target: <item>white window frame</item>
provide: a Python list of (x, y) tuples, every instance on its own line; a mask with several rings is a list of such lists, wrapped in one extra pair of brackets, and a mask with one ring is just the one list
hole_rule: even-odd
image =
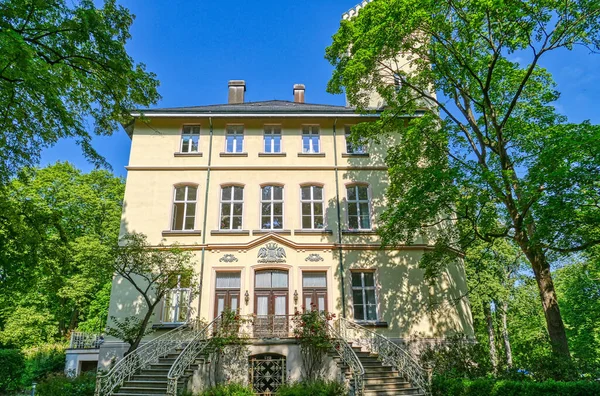
[[(262, 230), (280, 230), (284, 229), (285, 217), (285, 188), (283, 185), (274, 183), (275, 184), (262, 184), (260, 187), (260, 195), (259, 218), (259, 228)], [(274, 188), (271, 189), (271, 195), (270, 199), (266, 200), (263, 199), (263, 189), (266, 187), (280, 187), (282, 190), (282, 196), (281, 200), (274, 199)], [(274, 218), (274, 203), (281, 203), (282, 209), (282, 220), (280, 228), (273, 228)], [(264, 217), (262, 210), (263, 203), (271, 203), (271, 212), (269, 215), (271, 228), (263, 228), (262, 219)]]
[[(200, 150), (200, 146), (201, 124), (184, 124), (182, 127), (180, 142), (179, 152), (184, 153), (198, 153)], [(186, 140), (190, 142), (188, 145), (188, 150), (184, 152), (184, 143)], [(191, 142), (195, 139), (196, 141), (196, 150), (193, 150)], [(186, 128), (187, 129), (192, 132), (194, 128), (197, 128), (197, 133), (190, 132), (186, 132)]]
[[(219, 194), (219, 230), (243, 230), (244, 222), (244, 199), (245, 189), (243, 185), (235, 184), (229, 184), (225, 185), (222, 185)], [(240, 204), (240, 202), (242, 206), (241, 223), (240, 228), (233, 228), (234, 204)], [(223, 204), (230, 204), (229, 213), (225, 214), (230, 218), (230, 223), (229, 228), (223, 228), (222, 226), (223, 208)], [(223, 200), (223, 190), (227, 188), (231, 188), (231, 196), (230, 200)], [(242, 199), (235, 199), (235, 188), (240, 188), (242, 191)]]
[[(354, 320), (360, 322), (377, 322), (379, 319), (378, 301), (377, 290), (377, 285), (376, 272), (373, 270), (364, 269), (360, 270), (352, 270), (351, 273), (351, 280), (350, 278), (353, 294), (355, 290), (362, 290), (362, 301), (361, 305), (363, 306), (363, 318), (357, 318), (356, 315), (354, 297), (352, 303)], [(368, 312), (366, 301), (366, 290), (373, 290), (374, 293), (375, 319), (366, 319)], [(365, 273), (369, 273), (373, 274), (373, 286), (366, 286), (364, 276)], [(360, 272), (361, 276), (361, 286), (354, 286), (352, 281), (353, 275)]]
[[(243, 124), (230, 124), (226, 126), (225, 139), (225, 153), (243, 153), (244, 151), (245, 130)], [(232, 151), (228, 151), (228, 138), (230, 135), (234, 136), (232, 147)], [(238, 151), (238, 141), (237, 136), (241, 136), (240, 148)]]
[[(263, 145), (263, 152), (270, 154), (281, 153), (283, 152), (282, 147), (282, 130), (281, 125), (277, 124), (264, 124)], [(279, 151), (275, 151), (274, 137), (279, 135)], [(268, 135), (272, 136), (270, 147), (270, 151), (267, 151), (267, 137)]]
[[(325, 203), (324, 205), (325, 197), (325, 190), (322, 184), (315, 183), (309, 184), (302, 184), (299, 191), (300, 197), (300, 228), (304, 230), (317, 230), (326, 229)], [(319, 201), (322, 205), (323, 211), (322, 218), (323, 216), (323, 228), (314, 228), (314, 203), (319, 203)], [(311, 228), (304, 228), (303, 219), (305, 216), (302, 210), (303, 203), (309, 203), (311, 208), (311, 214), (310, 212), (311, 222)], [(320, 201), (314, 199), (314, 192), (313, 187), (317, 187), (321, 189), (322, 197)], [(306, 200), (302, 198), (302, 188), (307, 188), (305, 187), (310, 187), (310, 199)]]
[[(373, 226), (371, 212), (372, 214), (372, 203), (371, 190), (369, 185), (361, 183), (352, 184), (346, 185), (346, 217), (347, 225), (349, 230), (372, 230)], [(367, 203), (368, 212), (367, 217), (369, 221), (369, 228), (362, 228), (360, 220), (361, 216), (360, 205), (362, 203)], [(357, 228), (351, 228), (350, 223), (350, 205), (356, 205), (357, 209), (357, 213), (358, 221)], [(366, 188), (367, 194), (367, 200), (359, 199), (358, 188)], [(356, 200), (350, 200), (349, 197), (348, 190), (351, 188), (355, 189), (356, 195)]]
[[(191, 231), (195, 230), (196, 216), (197, 212), (198, 194), (199, 190), (198, 185), (190, 184), (179, 184), (174, 186), (173, 191), (173, 198), (171, 214), (171, 219), (170, 230), (175, 231)], [(183, 203), (184, 210), (182, 228), (180, 229), (176, 229), (174, 224), (176, 219), (175, 212), (176, 204)], [(193, 226), (190, 230), (185, 227), (186, 221), (188, 208), (188, 204), (194, 203), (195, 207), (193, 218), (194, 220)], [(196, 200), (188, 200), (188, 190), (189, 186), (196, 189)], [(184, 200), (177, 200), (177, 188), (184, 188)]]
[(357, 146), (351, 142), (349, 138), (351, 134), (351, 127), (354, 125), (346, 125), (345, 127), (345, 131), (346, 153), (349, 154), (366, 154), (367, 152), (366, 146), (365, 144), (361, 144)]
[[(320, 136), (321, 138), (320, 129), (320, 125), (302, 125), (302, 153), (309, 154), (317, 154), (321, 152), (321, 145)], [(305, 136), (308, 136), (309, 140), (308, 150), (306, 150), (304, 146), (304, 142)], [(315, 150), (313, 138), (316, 135), (318, 148), (319, 149)]]
[[(181, 275), (178, 275), (177, 282), (177, 287), (170, 289), (165, 295), (163, 299), (163, 307), (161, 317), (161, 323), (168, 324), (175, 324), (182, 323), (186, 322), (189, 317), (190, 313), (191, 301), (191, 287), (181, 287)], [(182, 321), (178, 321), (179, 315), (181, 308), (181, 292), (187, 292), (187, 313), (186, 318)], [(167, 311), (166, 305), (168, 301), (167, 296), (175, 296), (178, 298), (171, 298), (172, 317), (168, 318), (165, 318)], [(169, 319), (171, 320), (164, 320)]]

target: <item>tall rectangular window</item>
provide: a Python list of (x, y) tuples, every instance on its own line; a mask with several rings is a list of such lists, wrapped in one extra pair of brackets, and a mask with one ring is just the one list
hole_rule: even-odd
[(264, 128), (264, 153), (281, 153), (281, 127), (277, 126), (270, 126), (266, 125)]
[(169, 290), (165, 295), (163, 304), (162, 319), (162, 323), (181, 323), (187, 321), (189, 312), (190, 299), (191, 295), (190, 282), (190, 278), (178, 275), (177, 280), (177, 284), (175, 288)]
[(347, 186), (348, 225), (349, 229), (362, 230), (367, 230), (371, 229), (370, 212), (370, 204), (368, 191), (368, 187), (363, 185)]
[(261, 190), (261, 229), (283, 229), (283, 187), (279, 186), (263, 186)]
[(227, 127), (226, 140), (226, 153), (242, 153), (243, 151), (244, 129), (243, 125), (231, 125)]
[(220, 229), (225, 230), (242, 230), (243, 202), (243, 187), (239, 186), (227, 186), (222, 188), (221, 193), (221, 214)]
[(303, 272), (302, 287), (303, 285), (303, 305), (306, 310), (317, 309), (320, 311), (327, 311), (327, 289), (326, 272)]
[(174, 198), (171, 230), (195, 230), (195, 213), (197, 197), (197, 187), (193, 186), (177, 186), (174, 190)]
[(216, 272), (215, 297), (215, 318), (225, 310), (237, 311), (240, 306), (240, 289), (241, 285), (240, 272)]
[(351, 126), (345, 126), (346, 153), (351, 154), (365, 154), (366, 152), (366, 147), (364, 143), (364, 142), (359, 140), (359, 144), (351, 142)]
[(323, 188), (319, 186), (303, 186), (301, 189), (301, 200), (302, 222), (302, 229), (320, 229), (324, 228), (324, 219), (323, 196)]
[(319, 126), (304, 126), (302, 136), (302, 143), (303, 153), (320, 153)]
[(377, 321), (377, 309), (375, 288), (374, 275), (374, 271), (352, 271), (352, 290), (353, 296), (354, 320)]
[(185, 153), (197, 153), (199, 150), (200, 125), (186, 125), (188, 126), (183, 126), (181, 138), (181, 143), (180, 152)]

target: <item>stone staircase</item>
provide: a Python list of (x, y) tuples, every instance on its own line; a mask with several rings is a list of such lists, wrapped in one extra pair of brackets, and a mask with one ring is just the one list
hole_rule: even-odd
[[(402, 396), (406, 395), (423, 396), (425, 395), (419, 388), (415, 387), (409, 382), (397, 371), (390, 366), (384, 365), (379, 359), (378, 355), (364, 350), (359, 346), (349, 343), (359, 359), (365, 370), (364, 381), (364, 396), (390, 396), (395, 395)], [(345, 374), (348, 379), (352, 380), (352, 376), (350, 370), (346, 367), (336, 354), (332, 352), (330, 356), (345, 370)]]
[[(172, 365), (183, 349), (177, 349), (163, 357), (159, 358), (158, 363), (151, 364), (149, 368), (143, 370), (133, 375), (131, 379), (125, 382), (114, 395), (127, 396), (146, 396), (167, 395), (167, 376)], [(178, 389), (185, 389), (185, 384), (194, 370), (190, 369), (179, 380)], [(202, 358), (198, 358), (196, 363), (200, 363)]]

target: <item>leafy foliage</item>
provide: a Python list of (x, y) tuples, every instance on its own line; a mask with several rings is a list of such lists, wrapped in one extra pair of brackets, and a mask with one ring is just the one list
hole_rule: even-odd
[(91, 134), (85, 126), (91, 121), (94, 125), (93, 134), (110, 136), (120, 124), (130, 121), (129, 111), (141, 105), (146, 107), (159, 99), (156, 76), (146, 71), (143, 64), (135, 63), (127, 53), (125, 46), (130, 37), (129, 30), (134, 18), (129, 11), (112, 0), (97, 2), (86, 0), (67, 2), (63, 0), (5, 0), (0, 5), (0, 51), (3, 55), (0, 65), (0, 128), (3, 132), (3, 138), (0, 142), (0, 183), (5, 182), (22, 167), (35, 165), (38, 161), (41, 149), (55, 144), (60, 138), (75, 137), (85, 156), (98, 165), (108, 165), (91, 145)]
[(278, 389), (276, 394), (279, 396), (302, 396), (306, 395), (325, 396), (336, 396), (347, 395), (348, 393), (343, 384), (335, 381), (313, 380), (315, 381), (305, 381), (289, 384), (284, 384)]
[(0, 349), (0, 392), (5, 393), (13, 390), (18, 389), (25, 366), (24, 357), (20, 350), (12, 349)]
[(71, 396), (93, 396), (94, 394), (96, 382), (96, 377), (95, 373), (85, 373), (75, 378), (71, 378), (67, 377), (63, 374), (54, 374), (49, 376), (36, 386), (36, 394), (43, 396), (70, 395)]
[(63, 373), (65, 366), (65, 352), (66, 346), (62, 344), (43, 344), (35, 347), (24, 349), (25, 363), (25, 370), (21, 379), (21, 385), (25, 387), (29, 386), (34, 381), (38, 382), (53, 373)]
[(319, 311), (313, 303), (311, 308), (302, 312), (296, 311), (292, 319), (293, 325), (293, 334), (300, 346), (302, 356), (303, 370), (303, 377), (308, 381), (315, 381), (321, 379), (323, 375), (324, 365), (324, 359), (327, 353), (332, 348), (332, 344), (329, 329), (328, 330), (329, 322), (336, 316), (333, 314)]
[(119, 230), (124, 188), (123, 180), (106, 171), (83, 173), (68, 163), (59, 163), (40, 169), (26, 168), (7, 185), (0, 187), (0, 299), (4, 302), (0, 307), (0, 343), (19, 347), (35, 345), (64, 338), (82, 322), (87, 322), (87, 329), (95, 331), (103, 330), (107, 315), (109, 293), (112, 276), (112, 245), (116, 245)]
[(136, 316), (130, 316), (122, 318), (117, 318), (111, 315), (111, 322), (112, 326), (107, 327), (106, 332), (107, 334), (132, 345), (141, 332), (143, 338), (143, 336), (149, 335), (155, 331), (151, 328), (145, 327), (147, 328), (142, 329), (142, 320)]
[(512, 395), (527, 396), (548, 395), (581, 396), (600, 394), (600, 383), (596, 382), (581, 381), (567, 382), (558, 382), (550, 380), (542, 382), (524, 381), (516, 381), (488, 379), (478, 379), (474, 380), (458, 379), (449, 379), (442, 377), (434, 377), (432, 389), (433, 395), (456, 396), (484, 395), (497, 396)]
[[(580, 44), (592, 50), (600, 49), (600, 5), (596, 2), (562, 2), (555, 0), (480, 2), (465, 0), (442, 2), (430, 0), (377, 0), (366, 5), (355, 18), (343, 21), (325, 55), (336, 68), (327, 88), (332, 93), (346, 92), (349, 102), (365, 111), (374, 92), (386, 105), (378, 121), (355, 126), (352, 133), (383, 142), (389, 134), (400, 132), (401, 142), (390, 148), (386, 161), (389, 167), (390, 185), (386, 195), (388, 208), (382, 217), (381, 234), (387, 244), (433, 243), (435, 249), (424, 256), (421, 263), (430, 279), (434, 279), (443, 267), (456, 261), (458, 250), (464, 252), (474, 241), (490, 243), (500, 239), (516, 244), (536, 276), (552, 351), (569, 359), (568, 342), (551, 274), (550, 261), (554, 255), (584, 251), (600, 243), (600, 187), (597, 176), (600, 170), (600, 128), (587, 122), (573, 124), (557, 112), (552, 102), (559, 98), (551, 74), (539, 64), (550, 52), (567, 51)], [(519, 64), (511, 58), (516, 51), (525, 62)], [(406, 115), (423, 114), (408, 121)]]
[(199, 394), (199, 396), (252, 396), (255, 394), (250, 386), (248, 387), (241, 384), (233, 383), (229, 383), (215, 386), (206, 390)]

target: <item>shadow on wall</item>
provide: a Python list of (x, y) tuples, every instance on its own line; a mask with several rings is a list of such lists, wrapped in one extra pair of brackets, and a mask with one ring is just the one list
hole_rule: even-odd
[[(472, 318), (466, 295), (467, 289), (466, 277), (462, 262), (446, 267), (436, 281), (430, 282), (424, 280), (424, 271), (418, 267), (424, 250), (415, 247), (400, 248), (400, 250), (384, 249), (380, 245), (380, 238), (372, 232), (358, 233), (342, 232), (342, 244), (375, 244), (380, 246), (376, 250), (344, 250), (343, 255), (345, 301), (347, 318), (353, 318), (351, 269), (376, 269), (376, 287), (378, 320), (387, 322), (388, 328), (377, 329), (384, 335), (394, 338), (418, 337), (423, 338), (442, 338), (457, 333), (473, 336)], [(387, 176), (384, 170), (365, 170), (349, 170), (340, 172), (340, 204), (342, 230), (347, 229), (347, 202), (345, 185), (357, 183), (368, 183), (371, 191), (371, 219), (373, 228), (376, 229), (381, 214), (386, 208), (385, 192), (387, 187)], [(384, 150), (383, 144), (369, 143), (369, 158), (360, 157), (347, 159), (350, 166), (359, 167), (374, 164), (378, 166), (385, 165)], [(330, 200), (327, 207), (328, 219), (337, 216), (336, 201)], [(341, 280), (339, 268), (334, 273), (339, 286)], [(337, 311), (342, 312), (342, 299), (336, 302)], [(340, 252), (336, 249), (334, 255), (338, 261)], [(416, 241), (420, 245), (426, 241)]]

